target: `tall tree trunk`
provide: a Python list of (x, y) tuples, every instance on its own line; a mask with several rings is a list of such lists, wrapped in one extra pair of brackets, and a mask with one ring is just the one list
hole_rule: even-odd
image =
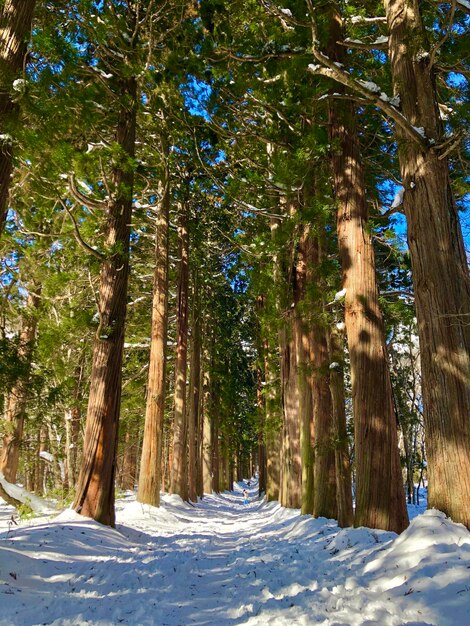
[[(281, 278), (287, 285), (287, 292), (280, 307), (283, 321), (279, 334), (281, 391), (283, 422), (283, 430), (281, 456), (281, 469), (280, 502), (284, 506), (292, 508), (301, 508), (301, 483), (302, 475), (300, 453), (299, 391), (298, 387), (297, 364), (297, 346), (295, 326), (295, 313), (291, 305), (296, 281), (294, 260), (295, 252), (295, 247), (292, 242), (288, 251), (279, 257), (280, 274)], [(295, 201), (289, 201), (286, 206), (288, 217), (292, 219), (298, 210)]]
[(183, 205), (180, 212), (178, 231), (179, 243), (178, 299), (177, 322), (177, 339), (175, 369), (174, 414), (173, 460), (170, 490), (172, 494), (177, 494), (184, 500), (188, 498), (187, 487), (187, 441), (188, 435), (186, 405), (187, 355), (188, 323), (189, 251), (189, 242), (187, 206)]
[(280, 502), (283, 506), (291, 508), (301, 508), (301, 480), (302, 476), (300, 454), (299, 392), (297, 370), (297, 344), (295, 335), (293, 314), (290, 310), (286, 315), (284, 326), (280, 333), (281, 377), (283, 417), (283, 432), (282, 449)]
[(36, 336), (37, 320), (36, 316), (40, 301), (40, 287), (31, 284), (31, 289), (28, 295), (25, 312), (22, 317), (18, 351), (18, 357), (23, 362), (25, 370), (7, 395), (4, 419), (5, 435), (4, 433), (2, 448), (0, 452), (0, 470), (8, 482), (15, 483), (17, 475), (20, 453), (20, 448), (23, 437), (24, 422), (28, 396), (28, 389), (31, 361)]
[(312, 243), (309, 225), (302, 224), (298, 247), (295, 274), (295, 287), (294, 292), (295, 314), (294, 322), (297, 364), (298, 408), (300, 427), (301, 467), (302, 476), (301, 481), (302, 494), (301, 503), (301, 514), (314, 514), (314, 458), (312, 442), (313, 401), (311, 367), (310, 359), (311, 355), (311, 333), (309, 327), (309, 321), (305, 320), (307, 307), (306, 298), (307, 284), (312, 276), (312, 266), (311, 249)]
[(442, 510), (456, 522), (460, 522), (470, 528), (470, 350), (470, 284), (459, 220), (449, 179), (449, 169), (444, 150), (436, 148), (445, 139), (439, 115), (435, 83), (435, 70), (417, 0), (384, 0), (389, 30), (389, 52), (395, 93), (400, 95), (401, 111), (413, 126), (423, 128), (425, 136), (434, 143), (427, 147), (412, 143), (403, 136), (403, 132), (397, 128), (399, 158), (404, 190), (404, 206), (408, 227), (408, 242), (411, 258), (421, 356), (424, 416), (429, 482), (428, 505)]
[(34, 10), (36, 2), (35, 0), (4, 0), (0, 16), (0, 156), (0, 235), (3, 230), (8, 207), (8, 195), (12, 170), (12, 147), (13, 139), (10, 135), (10, 123), (15, 122), (17, 117), (18, 107), (12, 97), (13, 83), (21, 74), (26, 63), (26, 57), (27, 45), (30, 38)]
[(192, 502), (197, 502), (197, 481), (198, 459), (198, 445), (200, 396), (201, 368), (201, 318), (199, 288), (198, 271), (194, 271), (193, 288), (192, 317), (191, 329), (192, 333), (189, 396), (188, 435), (189, 452), (188, 459), (189, 466), (188, 476), (189, 498)]
[[(266, 418), (265, 416), (266, 444), (266, 496), (267, 502), (280, 500), (281, 474), (281, 456), (282, 426), (281, 403), (278, 395), (277, 374), (278, 366), (274, 364), (276, 350), (270, 335), (270, 327), (264, 331), (264, 356), (265, 398)], [(275, 293), (275, 307), (279, 317), (281, 309), (279, 302), (280, 278), (280, 254), (278, 250), (273, 259), (273, 278)], [(278, 234), (281, 223), (280, 218), (272, 216), (270, 220), (270, 228), (272, 241), (279, 245)]]
[(265, 399), (262, 392), (262, 383), (263, 381), (261, 368), (258, 366), (257, 373), (257, 403), (259, 424), (258, 425), (258, 491), (259, 495), (266, 492), (266, 454), (265, 431), (265, 420), (266, 414), (265, 403)]
[[(211, 347), (206, 346), (204, 352), (203, 384), (202, 387), (203, 392), (202, 405), (202, 442), (201, 459), (203, 483), (203, 494), (212, 494), (213, 490), (212, 473), (212, 438), (211, 415), (212, 382), (211, 377)], [(206, 338), (209, 333), (205, 333)]]
[(143, 439), (137, 499), (140, 502), (156, 506), (160, 506), (160, 491), (162, 479), (162, 457), (166, 384), (167, 337), (168, 319), (168, 277), (169, 255), (169, 221), (170, 187), (168, 159), (168, 143), (162, 135), (163, 172), (159, 186), (161, 200), (158, 208), (155, 238), (155, 262), (153, 292), (151, 338), (144, 432)]
[(265, 399), (266, 415), (265, 421), (266, 427), (266, 497), (267, 501), (279, 501), (280, 486), (281, 426), (280, 404), (278, 398), (276, 380), (274, 369), (273, 358), (270, 352), (268, 343), (266, 340), (264, 353), (265, 357), (264, 362), (266, 386), (265, 385), (266, 395)]
[[(408, 524), (399, 456), (397, 434), (397, 422), (394, 410), (387, 353), (385, 343), (383, 319), (379, 303), (374, 254), (368, 224), (368, 209), (365, 194), (364, 172), (356, 126), (356, 117), (353, 103), (331, 99), (329, 104), (330, 142), (334, 148), (331, 157), (337, 205), (337, 225), (339, 252), (345, 292), (345, 319), (351, 367), (353, 409), (355, 425), (356, 474), (357, 480), (355, 525), (401, 532)], [(342, 37), (342, 24), (334, 4), (331, 10), (328, 56), (336, 62), (344, 62), (344, 48), (337, 43)]]
[(330, 362), (330, 374), (329, 379), (333, 416), (335, 440), (336, 491), (337, 497), (337, 512), (338, 526), (343, 527), (352, 526), (354, 521), (352, 497), (351, 467), (350, 465), (345, 406), (344, 377), (343, 367), (344, 362), (343, 336), (338, 328), (333, 327), (327, 337)]
[(136, 433), (131, 430), (132, 426), (128, 425), (125, 432), (123, 449), (121, 455), (121, 463), (119, 481), (119, 485), (122, 490), (134, 491), (137, 474), (138, 441), (136, 437)]
[[(113, 527), (115, 522), (114, 499), (114, 488), (116, 461), (117, 435), (120, 409), (122, 364), (126, 311), (127, 290), (129, 269), (129, 251), (134, 173), (130, 164), (123, 167), (117, 165), (113, 173), (113, 182), (115, 197), (108, 202), (107, 219), (105, 227), (107, 256), (101, 267), (99, 294), (99, 310), (100, 320), (94, 343), (90, 391), (87, 413), (83, 458), (73, 508), (81, 514)], [(120, 96), (122, 100), (116, 138), (116, 142), (130, 159), (134, 158), (136, 123), (137, 97), (136, 80), (132, 77), (120, 79)]]
[(211, 407), (214, 411), (211, 411), (211, 420), (210, 424), (211, 428), (211, 460), (212, 482), (213, 491), (216, 493), (220, 493), (220, 475), (219, 471), (220, 463), (219, 427), (219, 415), (220, 399), (218, 395), (218, 388), (217, 384), (212, 384), (212, 391), (213, 395), (211, 399)]
[(82, 416), (80, 408), (80, 403), (82, 392), (82, 384), (84, 365), (82, 356), (79, 363), (75, 369), (74, 378), (75, 387), (73, 394), (73, 405), (66, 415), (66, 449), (67, 471), (68, 485), (69, 489), (74, 488), (76, 484), (79, 458), (80, 429)]
[(328, 367), (329, 363), (326, 333), (326, 328), (318, 321), (312, 329), (311, 358), (313, 370), (313, 406), (314, 410), (313, 421), (314, 455), (314, 508), (313, 513), (315, 517), (337, 518), (338, 512), (336, 494), (336, 480), (333, 413), (329, 382)]

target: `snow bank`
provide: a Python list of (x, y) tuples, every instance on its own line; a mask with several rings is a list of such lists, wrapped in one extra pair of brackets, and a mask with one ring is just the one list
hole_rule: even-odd
[(157, 508), (137, 503), (131, 493), (116, 502), (117, 529), (109, 529), (68, 509), (53, 520), (34, 526), (24, 524), (8, 529), (7, 521), (11, 508), (0, 505), (0, 626), (28, 626), (40, 623), (67, 626), (81, 624), (142, 626), (195, 624), (201, 626), (267, 625), (278, 626), (377, 626), (428, 625), (445, 626), (470, 624), (470, 534), (462, 525), (454, 524), (438, 511), (429, 511), (415, 518), (402, 535), (364, 528), (339, 528), (334, 520), (299, 515), (299, 510), (284, 509), (277, 503), (260, 502), (254, 480), (249, 489), (250, 503), (243, 506), (241, 492), (247, 483), (240, 483), (232, 493), (205, 496), (196, 506), (185, 503), (175, 496), (162, 495), (162, 506)]

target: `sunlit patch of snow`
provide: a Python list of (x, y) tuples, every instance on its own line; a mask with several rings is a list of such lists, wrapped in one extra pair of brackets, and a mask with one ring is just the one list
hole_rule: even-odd
[[(116, 502), (117, 526), (113, 530), (67, 509), (53, 520), (41, 519), (7, 528), (13, 508), (0, 504), (0, 624), (24, 626), (43, 623), (65, 626), (125, 624), (131, 626), (195, 624), (201, 626), (257, 625), (292, 626), (317, 624), (322, 626), (423, 625), (447, 626), (470, 623), (468, 572), (470, 567), (470, 533), (438, 511), (429, 511), (416, 517), (403, 535), (365, 528), (338, 528), (336, 521), (312, 517), (259, 499), (256, 479), (235, 484), (233, 492), (207, 495), (195, 505), (184, 502), (176, 495), (161, 494), (161, 507), (139, 504), (132, 492), (123, 493)], [(242, 489), (249, 491), (249, 505), (243, 505)]]

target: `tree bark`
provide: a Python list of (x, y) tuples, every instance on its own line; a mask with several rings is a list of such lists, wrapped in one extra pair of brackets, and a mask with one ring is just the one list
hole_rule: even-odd
[(347, 431), (345, 403), (344, 380), (344, 373), (343, 368), (344, 362), (343, 335), (337, 328), (333, 327), (327, 337), (330, 362), (330, 374), (329, 379), (334, 426), (335, 444), (336, 489), (337, 501), (337, 518), (339, 527), (349, 527), (353, 525), (354, 517), (353, 513), (352, 492), (351, 471)]
[[(295, 324), (295, 315), (292, 305), (295, 283), (295, 247), (292, 241), (289, 250), (279, 257), (279, 280), (284, 282), (287, 286), (287, 292), (279, 306), (282, 317), (282, 325), (279, 333), (281, 394), (283, 421), (281, 461), (280, 503), (284, 506), (291, 508), (300, 508), (302, 496), (301, 487), (302, 473), (300, 451), (299, 394), (297, 368), (297, 346)], [(287, 217), (293, 218), (298, 209), (293, 201), (289, 201), (287, 208)]]
[(283, 426), (281, 473), (281, 480), (280, 503), (284, 506), (290, 508), (301, 508), (301, 483), (302, 475), (300, 453), (299, 393), (297, 367), (297, 344), (295, 334), (293, 314), (290, 310), (285, 317), (284, 325), (280, 333), (281, 377), (282, 392)]
[(219, 416), (218, 409), (220, 405), (220, 401), (218, 393), (218, 388), (217, 384), (213, 382), (211, 386), (212, 395), (211, 400), (211, 418), (210, 422), (211, 434), (211, 462), (212, 484), (212, 488), (215, 493), (220, 493), (220, 474), (219, 470), (220, 464), (219, 426)]
[(125, 432), (123, 449), (120, 455), (121, 459), (121, 463), (119, 475), (119, 485), (122, 490), (130, 491), (134, 491), (137, 474), (137, 465), (138, 443), (136, 439), (136, 433), (131, 431), (131, 426), (127, 426), (126, 432)]
[(294, 290), (295, 315), (294, 322), (297, 364), (298, 408), (300, 427), (301, 469), (302, 474), (301, 483), (302, 492), (301, 503), (301, 514), (314, 514), (314, 456), (312, 444), (312, 426), (314, 409), (312, 392), (311, 351), (311, 332), (309, 320), (304, 319), (307, 306), (306, 297), (307, 285), (312, 276), (312, 266), (311, 249), (312, 243), (309, 225), (303, 224), (300, 233), (295, 271)]
[[(122, 361), (124, 339), (129, 262), (130, 229), (132, 210), (132, 196), (134, 173), (131, 164), (116, 165), (113, 174), (114, 198), (109, 200), (105, 230), (108, 255), (101, 267), (99, 294), (99, 310), (100, 320), (94, 343), (92, 368), (82, 464), (73, 509), (82, 514), (104, 524), (114, 526), (115, 521), (114, 502), (114, 487), (116, 464), (117, 432), (120, 412)], [(132, 77), (119, 80), (121, 103), (116, 139), (124, 154), (133, 159), (135, 151), (137, 96), (136, 80)]]
[[(329, 117), (332, 151), (331, 157), (337, 205), (337, 225), (339, 252), (345, 295), (345, 319), (351, 368), (353, 410), (355, 423), (356, 487), (356, 504), (355, 525), (401, 532), (408, 525), (398, 447), (396, 418), (394, 409), (382, 314), (380, 310), (373, 248), (368, 226), (368, 209), (365, 194), (364, 170), (359, 147), (354, 106), (352, 102), (340, 102), (330, 98)], [(331, 15), (327, 55), (336, 62), (344, 62), (344, 48), (337, 43), (342, 37), (341, 21), (334, 4)]]
[(75, 369), (74, 377), (75, 381), (74, 395), (74, 402), (72, 408), (66, 412), (65, 420), (66, 422), (66, 455), (67, 478), (68, 488), (71, 489), (75, 487), (77, 479), (78, 464), (79, 458), (80, 428), (82, 416), (79, 403), (81, 398), (82, 390), (82, 382), (84, 366), (82, 356), (79, 363)]
[(279, 500), (280, 488), (280, 464), (281, 442), (281, 424), (280, 405), (277, 392), (275, 374), (273, 371), (274, 366), (270, 353), (269, 346), (265, 346), (265, 362), (264, 362), (266, 386), (266, 396), (265, 400), (266, 414), (265, 422), (266, 426), (266, 497), (267, 501), (275, 501)]
[(179, 252), (178, 293), (177, 328), (177, 339), (175, 369), (174, 416), (173, 459), (170, 492), (178, 495), (184, 500), (188, 498), (187, 479), (187, 446), (188, 432), (186, 406), (187, 354), (188, 324), (189, 250), (189, 241), (187, 207), (182, 205), (179, 220), (178, 232), (179, 240)]
[(329, 363), (326, 333), (326, 328), (319, 322), (312, 328), (311, 361), (313, 369), (313, 427), (314, 453), (314, 506), (313, 513), (315, 517), (325, 517), (331, 519), (337, 519), (338, 513), (336, 487), (336, 477), (334, 439), (334, 427), (332, 403), (329, 385), (329, 372), (328, 367)]
[(31, 285), (31, 289), (28, 295), (25, 312), (22, 317), (18, 351), (18, 357), (24, 363), (26, 370), (19, 378), (7, 395), (4, 422), (5, 431), (2, 448), (0, 452), (0, 470), (4, 475), (7, 481), (14, 484), (16, 481), (20, 455), (20, 448), (23, 438), (24, 422), (28, 396), (28, 388), (31, 366), (31, 360), (36, 336), (37, 320), (36, 315), (41, 299), (40, 295), (41, 289), (35, 285)]
[(203, 494), (212, 494), (213, 489), (212, 476), (212, 435), (211, 420), (210, 416), (211, 412), (211, 389), (212, 385), (211, 376), (211, 367), (210, 348), (206, 348), (205, 352), (203, 376), (202, 422), (203, 427), (202, 440), (202, 448), (201, 453), (203, 484)]
[(197, 501), (198, 443), (200, 408), (201, 357), (201, 317), (198, 272), (194, 271), (193, 288), (192, 317), (191, 329), (192, 333), (189, 394), (188, 436), (189, 452), (188, 460), (189, 466), (188, 478), (189, 498), (193, 503)]
[(137, 499), (140, 502), (156, 506), (160, 506), (160, 491), (162, 480), (162, 458), (166, 384), (167, 339), (168, 317), (168, 277), (169, 255), (169, 221), (170, 187), (168, 159), (169, 148), (167, 142), (162, 135), (163, 172), (159, 186), (161, 200), (158, 208), (155, 238), (155, 262), (153, 292), (151, 338), (145, 419)]
[(395, 93), (400, 95), (402, 113), (414, 127), (422, 128), (430, 143), (428, 148), (416, 145), (406, 139), (400, 129), (396, 129), (404, 194), (404, 206), (408, 228), (408, 242), (411, 258), (421, 356), (424, 416), (429, 482), (428, 505), (443, 511), (455, 521), (470, 527), (470, 368), (470, 287), (467, 264), (457, 211), (449, 179), (449, 167), (444, 151), (438, 148), (445, 138), (438, 111), (434, 69), (417, 0), (384, 0), (389, 30), (389, 54)]
[(16, 121), (18, 107), (13, 98), (13, 82), (21, 75), (26, 63), (26, 57), (27, 45), (30, 38), (33, 17), (36, 0), (5, 0), (0, 17), (0, 234), (3, 232), (8, 206), (8, 196), (13, 165), (12, 160), (12, 149), (13, 139), (10, 134), (10, 124)]

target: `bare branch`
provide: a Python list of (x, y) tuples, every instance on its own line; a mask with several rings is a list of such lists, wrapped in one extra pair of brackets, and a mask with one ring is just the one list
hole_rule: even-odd
[(74, 235), (77, 242), (84, 250), (100, 260), (101, 261), (105, 261), (106, 257), (98, 251), (85, 242), (82, 237), (77, 224), (76, 220), (66, 202), (63, 201), (62, 198), (58, 198), (61, 205), (67, 213), (71, 220), (73, 224), (74, 228)]
[(70, 173), (69, 180), (69, 189), (74, 199), (79, 203), (91, 210), (102, 210), (106, 209), (106, 203), (103, 201), (95, 200), (86, 195), (79, 191), (76, 184), (74, 175)]

